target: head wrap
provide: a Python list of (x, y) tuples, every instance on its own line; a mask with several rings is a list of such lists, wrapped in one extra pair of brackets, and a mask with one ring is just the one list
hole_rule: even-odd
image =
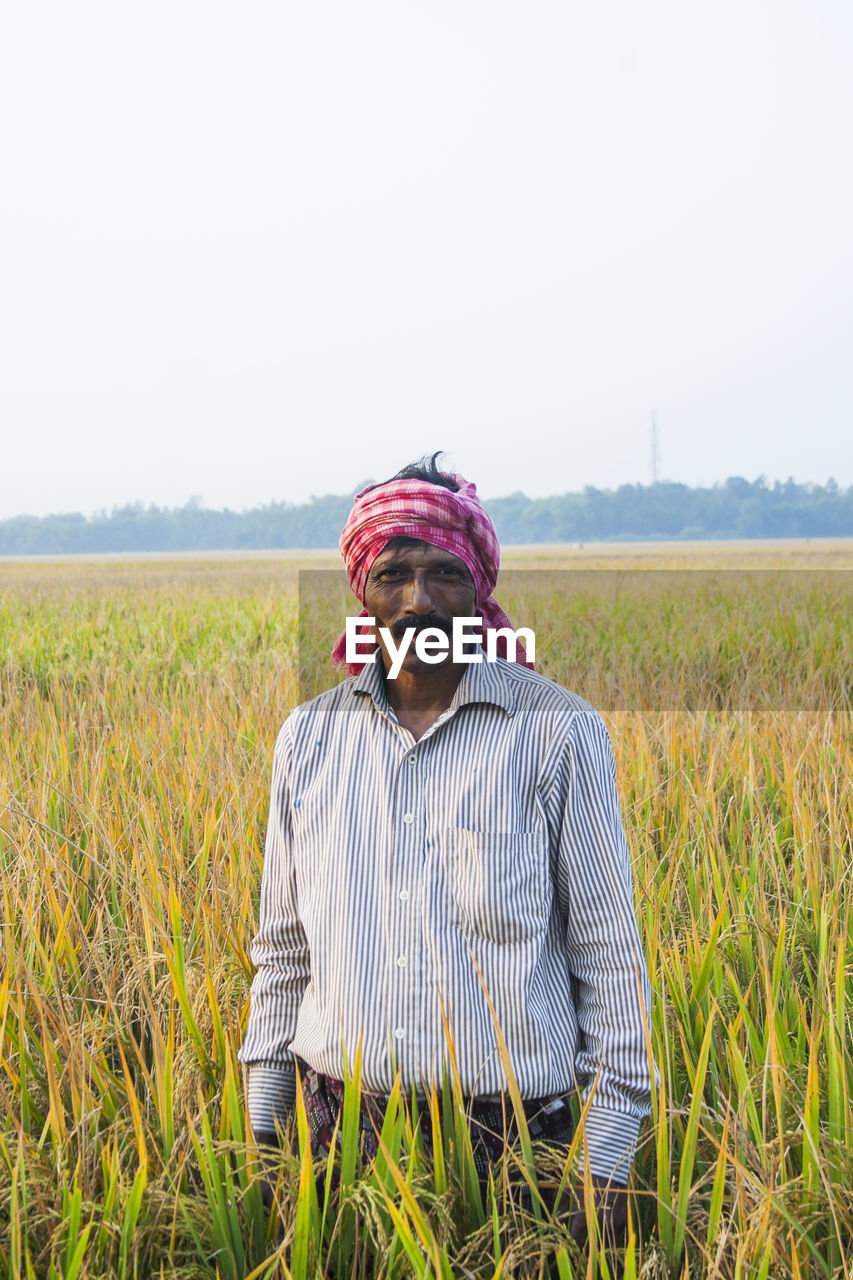
[[(341, 535), (339, 546), (353, 594), (363, 603), (368, 574), (375, 560), (392, 539), (402, 536), (414, 538), (446, 550), (463, 561), (471, 573), (476, 593), (476, 607), (483, 620), (483, 640), (489, 631), (502, 627), (511, 627), (510, 619), (491, 595), (497, 580), (500, 561), (499, 543), (493, 522), (476, 495), (476, 486), (459, 474), (448, 476), (460, 486), (457, 492), (432, 482), (413, 479), (400, 479), (366, 487), (358, 493)], [(332, 651), (333, 662), (344, 666), (346, 649), (344, 631)], [(507, 657), (506, 637), (498, 636), (496, 646), (498, 656)], [(532, 669), (533, 663), (520, 656), (524, 649), (518, 645), (518, 662)], [(347, 664), (351, 674), (359, 674), (363, 664)], [(367, 617), (366, 609), (361, 610), (360, 617)]]

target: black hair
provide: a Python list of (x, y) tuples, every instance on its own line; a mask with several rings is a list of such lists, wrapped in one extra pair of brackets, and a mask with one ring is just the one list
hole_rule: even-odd
[(426, 455), (402, 468), (399, 472), (382, 483), (388, 483), (394, 480), (414, 479), (442, 486), (454, 492), (458, 492), (460, 487), (457, 482), (438, 468), (435, 461), (445, 451), (438, 451), (430, 455)]

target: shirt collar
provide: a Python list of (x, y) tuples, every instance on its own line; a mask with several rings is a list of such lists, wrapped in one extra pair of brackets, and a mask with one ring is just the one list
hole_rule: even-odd
[[(487, 661), (484, 656), (482, 663), (468, 663), (448, 709), (452, 711), (470, 703), (489, 703), (501, 707), (511, 716), (515, 711), (515, 697), (504, 670), (506, 663), (499, 659), (492, 662)], [(367, 694), (384, 715), (389, 711), (384, 674), (381, 658), (378, 653), (375, 663), (365, 665), (353, 683), (353, 693), (357, 695)]]

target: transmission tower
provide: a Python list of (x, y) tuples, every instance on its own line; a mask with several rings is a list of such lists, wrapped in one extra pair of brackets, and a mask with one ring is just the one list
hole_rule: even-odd
[(659, 452), (658, 429), (656, 414), (652, 409), (650, 423), (650, 461), (651, 483), (655, 485), (658, 481), (659, 465)]

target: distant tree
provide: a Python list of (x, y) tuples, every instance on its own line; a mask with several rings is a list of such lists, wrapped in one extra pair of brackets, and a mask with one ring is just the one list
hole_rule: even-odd
[[(615, 492), (587, 486), (581, 491), (530, 500), (520, 490), (487, 503), (502, 542), (515, 543), (684, 538), (853, 536), (853, 486), (843, 490), (832, 478), (824, 486), (776, 481), (771, 489), (763, 475), (753, 482), (736, 476), (706, 489), (663, 480), (653, 485), (622, 484)], [(249, 549), (335, 548), (356, 490), (348, 494), (316, 496), (303, 505), (275, 502), (243, 512), (208, 509), (196, 495), (182, 507), (166, 508), (134, 502), (100, 511), (88, 519), (78, 512), (38, 518), (24, 515), (0, 522), (0, 555)]]

